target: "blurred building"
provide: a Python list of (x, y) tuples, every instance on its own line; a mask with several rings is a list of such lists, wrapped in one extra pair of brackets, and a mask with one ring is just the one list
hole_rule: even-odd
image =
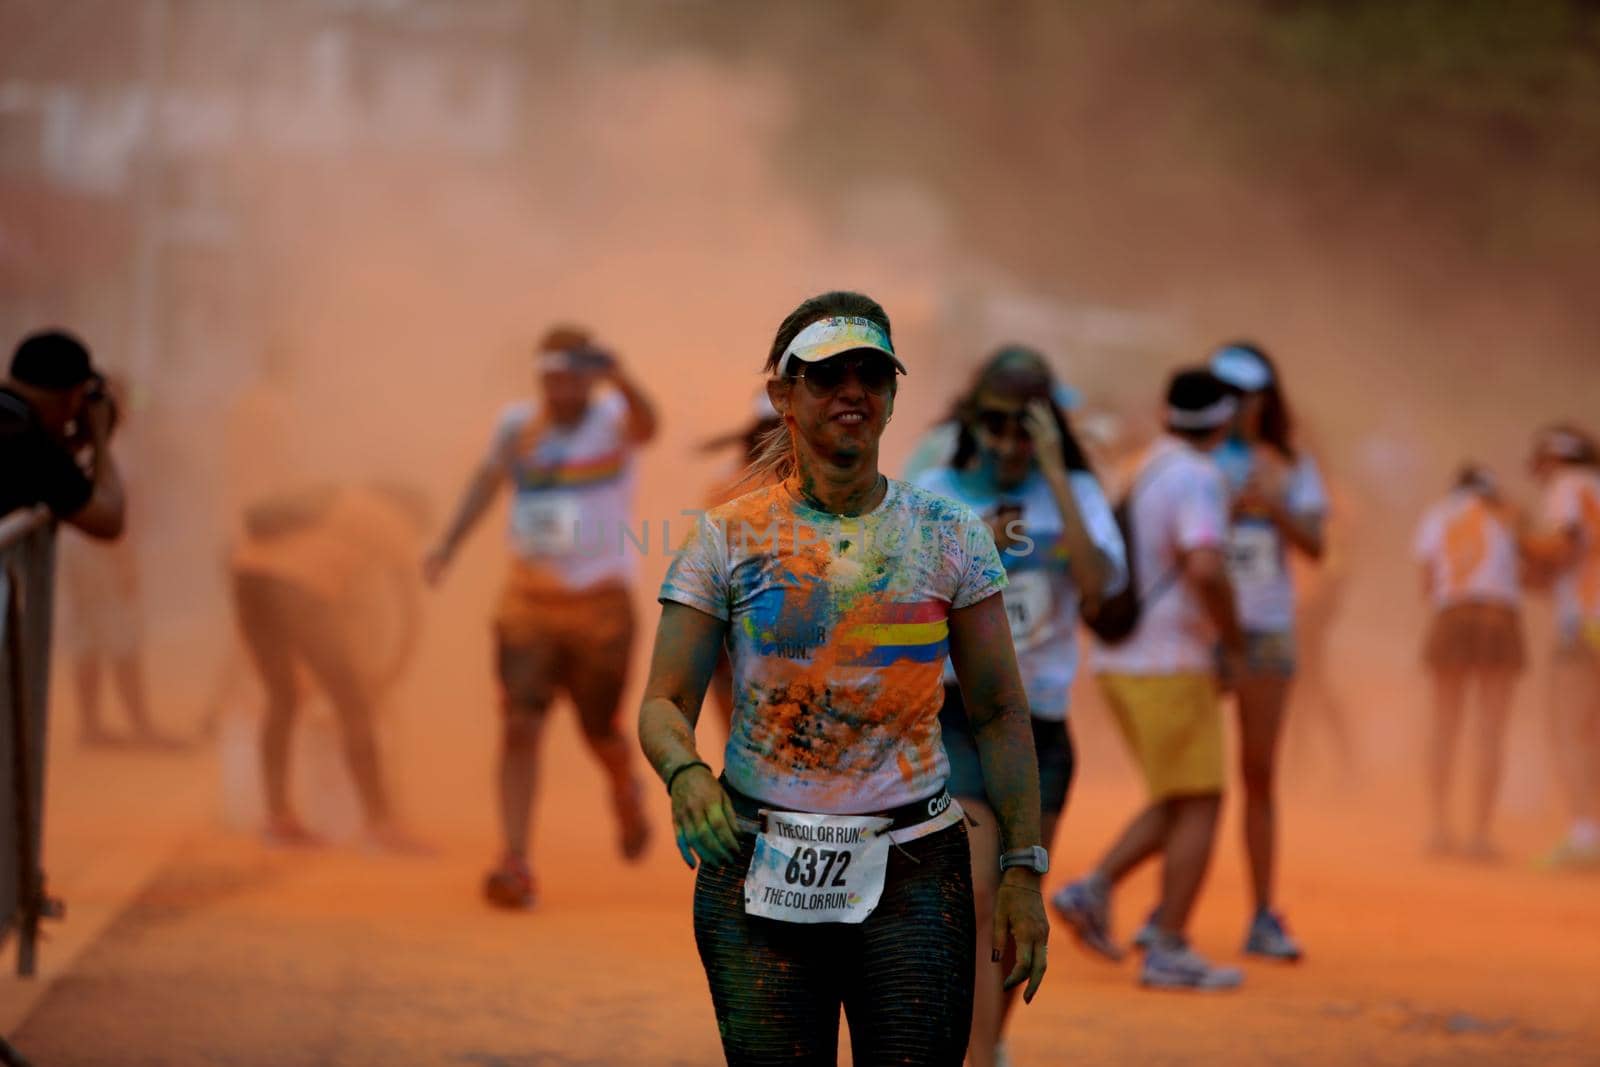
[(281, 0), (219, 4), (201, 0), (26, 0), (0, 8), (0, 240), (0, 328), (10, 337), (43, 318), (70, 321), (96, 340), (104, 358), (139, 381), (159, 380), (197, 400), (229, 390), (263, 342), (261, 284), (251, 275), (248, 220), (263, 187), (254, 178), (276, 166), (312, 168), (357, 152), (478, 165), (515, 156), (521, 137), (522, 79), (531, 20), (527, 4), (491, 0), (463, 5), (440, 0)]

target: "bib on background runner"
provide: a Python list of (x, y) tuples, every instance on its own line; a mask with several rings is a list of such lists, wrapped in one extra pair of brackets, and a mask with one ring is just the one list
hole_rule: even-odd
[(1245, 520), (1236, 524), (1230, 533), (1228, 548), (1228, 570), (1236, 586), (1269, 586), (1279, 581), (1284, 573), (1279, 534), (1276, 527), (1267, 522)]
[(512, 527), (519, 544), (531, 554), (540, 556), (570, 553), (578, 547), (581, 516), (579, 502), (570, 495), (558, 492), (518, 493), (512, 506)]
[(1054, 633), (1054, 604), (1049, 573), (1037, 570), (1019, 570), (1008, 573), (1009, 584), (1002, 594), (1014, 645), (1018, 652), (1029, 650), (1048, 640)]

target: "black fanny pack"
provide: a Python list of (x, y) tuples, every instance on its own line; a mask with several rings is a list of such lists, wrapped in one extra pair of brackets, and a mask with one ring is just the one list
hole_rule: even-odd
[[(942, 788), (935, 795), (886, 811), (857, 813), (821, 813), (841, 815), (869, 815), (891, 819), (890, 830), (899, 830), (922, 824), (944, 813), (951, 806), (952, 798), (946, 789)], [(724, 774), (719, 780), (739, 816), (761, 827), (760, 809), (790, 810), (782, 806), (757, 800), (733, 788)]]

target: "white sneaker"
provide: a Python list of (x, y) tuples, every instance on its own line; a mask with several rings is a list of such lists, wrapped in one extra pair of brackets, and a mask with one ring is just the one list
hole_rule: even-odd
[(1158, 989), (1223, 990), (1236, 988), (1242, 983), (1243, 975), (1240, 969), (1213, 965), (1181, 941), (1176, 944), (1160, 943), (1151, 945), (1144, 958), (1140, 979), (1142, 986)]

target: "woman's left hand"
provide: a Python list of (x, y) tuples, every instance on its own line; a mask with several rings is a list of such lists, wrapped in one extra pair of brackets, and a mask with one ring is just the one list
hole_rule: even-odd
[(1041, 469), (1048, 473), (1066, 474), (1067, 469), (1063, 453), (1061, 433), (1051, 410), (1050, 402), (1039, 397), (1029, 402), (1022, 416), (1023, 425), (1033, 445), (1034, 455)]
[(1046, 952), (1049, 930), (1038, 876), (1015, 868), (1003, 875), (995, 897), (993, 941), (994, 946), (1004, 946), (1008, 939), (1014, 943), (1016, 952), (1016, 965), (1003, 984), (1008, 990), (1027, 980), (1022, 999), (1030, 1004), (1043, 979), (1047, 966)]

